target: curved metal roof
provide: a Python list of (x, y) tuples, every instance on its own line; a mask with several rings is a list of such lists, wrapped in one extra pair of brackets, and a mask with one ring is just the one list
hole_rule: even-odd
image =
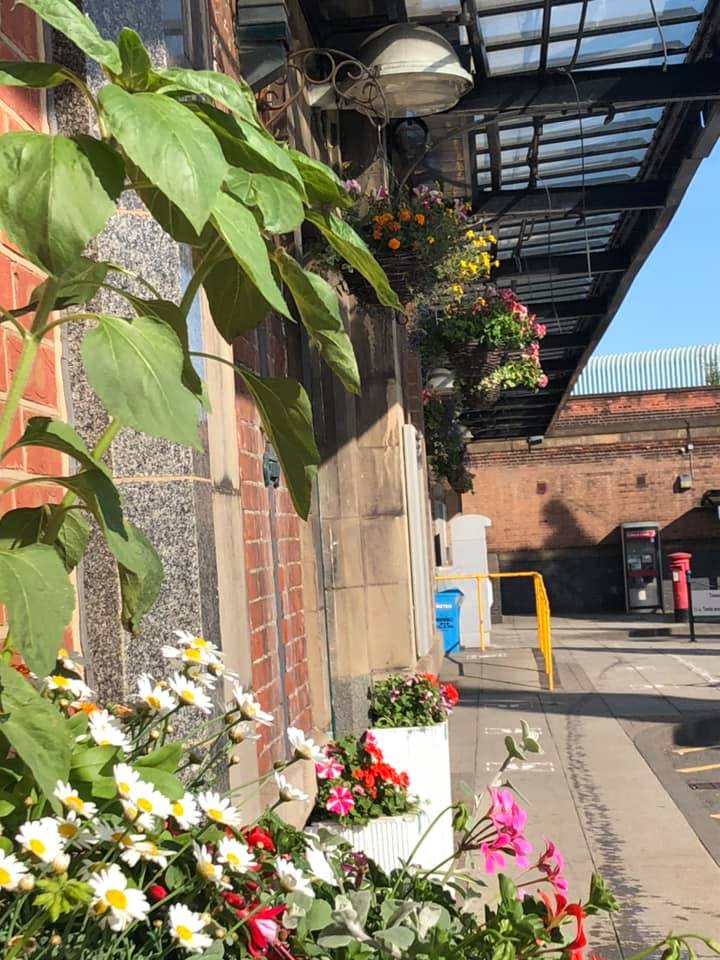
[(579, 376), (572, 391), (572, 396), (599, 394), (636, 392), (649, 390), (712, 386), (720, 386), (720, 344), (709, 344), (594, 357), (590, 359)]

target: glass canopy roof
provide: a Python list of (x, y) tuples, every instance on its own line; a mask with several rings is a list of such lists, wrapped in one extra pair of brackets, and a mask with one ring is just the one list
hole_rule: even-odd
[(511, 286), (549, 328), (540, 354), (550, 382), (544, 391), (511, 391), (490, 411), (469, 411), (466, 422), (477, 438), (520, 437), (543, 433), (623, 298), (633, 278), (669, 222), (702, 156), (708, 155), (720, 132), (720, 61), (708, 61), (720, 48), (720, 4), (715, 0), (306, 0), (303, 7), (319, 44), (342, 40), (345, 49), (382, 25), (407, 18), (431, 26), (446, 35), (475, 76), (475, 88), (452, 111), (423, 119), (428, 129), (425, 155), (413, 171), (417, 183), (438, 180), (448, 192), (468, 198), (481, 221), (491, 222), (498, 240), (498, 284)]

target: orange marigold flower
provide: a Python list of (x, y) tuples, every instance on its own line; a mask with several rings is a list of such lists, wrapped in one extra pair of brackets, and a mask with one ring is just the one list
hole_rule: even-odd
[(426, 221), (425, 215), (421, 213), (417, 213), (414, 218), (416, 223), (420, 226), (424, 226)]
[(400, 208), (398, 215), (398, 219), (403, 222), (407, 222), (411, 219), (412, 215), (409, 209), (405, 208)]
[(400, 231), (401, 227), (400, 223), (396, 221), (391, 221), (393, 222), (388, 223), (387, 228), (390, 232), (396, 233)]
[(374, 240), (378, 240), (381, 239), (382, 235), (382, 229), (378, 228), (375, 228), (372, 232), (372, 236)]
[(96, 703), (88, 702), (83, 702), (79, 703), (77, 709), (85, 714), (90, 715), (100, 709)]
[(401, 241), (396, 238), (391, 238), (387, 244), (388, 248), (394, 251), (398, 250), (401, 245)]

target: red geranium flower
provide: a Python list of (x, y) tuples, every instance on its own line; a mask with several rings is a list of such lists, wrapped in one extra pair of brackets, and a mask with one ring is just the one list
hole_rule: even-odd
[(248, 949), (252, 957), (259, 957), (265, 955), (269, 947), (273, 947), (278, 939), (280, 924), (275, 918), (284, 912), (285, 908), (283, 904), (273, 907), (268, 907), (255, 911), (251, 908), (248, 914), (246, 923), (250, 937)]
[(271, 853), (275, 852), (275, 846), (271, 838), (268, 833), (257, 826), (255, 826), (245, 833), (245, 841), (250, 848), (258, 848), (266, 850)]

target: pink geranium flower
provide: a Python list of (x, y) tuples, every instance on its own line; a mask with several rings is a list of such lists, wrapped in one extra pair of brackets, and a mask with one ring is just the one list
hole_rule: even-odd
[(337, 779), (341, 776), (343, 769), (343, 765), (336, 759), (332, 757), (328, 757), (321, 761), (316, 761), (315, 765), (316, 773), (318, 779)]
[(354, 806), (355, 802), (350, 789), (344, 786), (338, 786), (331, 789), (328, 798), (326, 805), (327, 810), (341, 817), (347, 815)]
[(546, 848), (539, 860), (536, 867), (543, 873), (556, 892), (564, 896), (568, 893), (569, 885), (567, 880), (562, 874), (565, 864), (564, 857), (553, 842), (546, 840)]
[(502, 842), (508, 839), (500, 836), (491, 843), (485, 842), (480, 845), (480, 849), (485, 859), (484, 868), (486, 873), (490, 874), (498, 869), (502, 869), (505, 865), (505, 859), (501, 852)]

